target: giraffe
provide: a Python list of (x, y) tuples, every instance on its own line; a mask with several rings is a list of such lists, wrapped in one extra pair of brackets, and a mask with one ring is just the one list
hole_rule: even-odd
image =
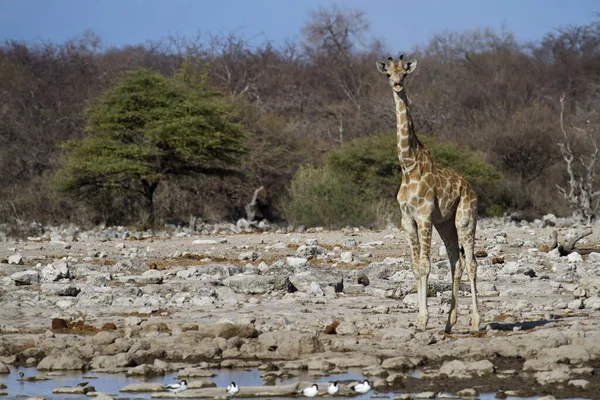
[(442, 167), (435, 163), (429, 150), (416, 136), (410, 113), (408, 100), (404, 86), (405, 77), (414, 71), (417, 65), (417, 60), (408, 61), (405, 65), (402, 54), (396, 64), (391, 56), (388, 63), (377, 61), (377, 69), (387, 76), (393, 91), (397, 124), (397, 151), (402, 170), (402, 182), (397, 197), (402, 213), (402, 227), (406, 233), (410, 246), (419, 302), (418, 328), (425, 330), (428, 322), (427, 297), (427, 282), (431, 265), (430, 256), (432, 232), (432, 225), (436, 228), (445, 245), (451, 268), (452, 282), (452, 295), (449, 314), (445, 329), (448, 334), (456, 321), (459, 284), (465, 268), (470, 281), (472, 297), (471, 328), (478, 331), (480, 320), (478, 309), (476, 286), (476, 272), (477, 266), (474, 254), (474, 244), (477, 214), (477, 195), (466, 180), (456, 173)]

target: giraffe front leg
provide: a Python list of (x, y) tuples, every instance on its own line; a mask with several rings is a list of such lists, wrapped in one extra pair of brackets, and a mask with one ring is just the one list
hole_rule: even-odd
[(418, 228), (416, 223), (407, 213), (403, 212), (402, 222), (402, 226), (407, 236), (410, 247), (412, 260), (413, 272), (416, 282), (419, 304), (419, 313), (417, 321), (419, 327), (427, 324), (427, 311), (425, 307), (425, 317), (423, 318), (422, 310), (423, 312), (421, 297), (421, 285), (418, 272), (419, 268), (418, 269), (420, 258), (420, 252)]
[(416, 264), (413, 271), (417, 285), (417, 289), (419, 301), (419, 308), (418, 327), (423, 330), (426, 330), (429, 315), (427, 301), (427, 287), (428, 277), (431, 269), (430, 254), (432, 231), (431, 221), (427, 219), (426, 220), (418, 221), (418, 234), (420, 251), (418, 264)]

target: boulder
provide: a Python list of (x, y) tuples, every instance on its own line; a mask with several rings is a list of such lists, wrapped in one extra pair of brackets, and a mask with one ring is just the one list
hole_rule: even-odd
[(299, 357), (300, 355), (316, 353), (323, 351), (323, 346), (317, 337), (313, 334), (288, 331), (273, 331), (264, 333), (258, 337), (259, 342), (267, 349), (273, 349), (276, 357), (280, 357), (284, 359), (291, 359)]
[(477, 376), (479, 377), (494, 373), (495, 369), (494, 365), (488, 360), (484, 360), (473, 362), (467, 362), (459, 360), (453, 360), (443, 364), (439, 371), (441, 375), (444, 374), (451, 378), (465, 379)]
[(23, 265), (23, 258), (21, 254), (15, 254), (8, 257), (8, 264), (19, 265)]
[(84, 361), (79, 358), (71, 356), (65, 355), (54, 355), (43, 358), (37, 366), (37, 370), (81, 370), (85, 369), (87, 365)]
[(31, 285), (40, 282), (40, 276), (38, 271), (32, 270), (27, 270), (25, 271), (17, 272), (9, 276), (11, 279), (19, 284)]
[(254, 338), (258, 336), (258, 333), (254, 326), (250, 324), (235, 324), (227, 322), (214, 325), (212, 328), (215, 337), (220, 337), (225, 339), (229, 339), (234, 337), (245, 338)]
[(233, 291), (237, 293), (253, 295), (256, 294), (263, 294), (267, 293), (273, 289), (274, 279), (272, 276), (253, 275), (234, 275), (236, 276), (231, 276), (223, 280), (223, 285), (230, 287)]
[(94, 357), (90, 363), (90, 367), (93, 369), (101, 369), (99, 368), (108, 369), (130, 367), (135, 366), (135, 363), (132, 357), (129, 353), (120, 353), (113, 356), (98, 356)]
[(48, 265), (42, 269), (41, 274), (41, 282), (52, 282), (57, 281), (61, 279), (70, 279), (71, 275), (68, 264), (65, 260), (60, 260)]
[(165, 390), (162, 383), (132, 383), (119, 390), (122, 392), (134, 392), (138, 393), (151, 392), (164, 392)]
[(415, 368), (415, 364), (412, 359), (404, 356), (397, 356), (399, 357), (394, 357), (386, 359), (381, 364), (382, 368), (387, 369), (394, 370), (407, 371), (411, 370)]
[(551, 383), (564, 382), (570, 379), (570, 371), (568, 366), (563, 364), (555, 364), (551, 370), (545, 371), (536, 372), (534, 376), (537, 382), (541, 385), (545, 385)]
[(128, 369), (126, 375), (131, 376), (155, 376), (164, 375), (166, 371), (160, 368), (153, 365), (143, 364), (138, 366)]

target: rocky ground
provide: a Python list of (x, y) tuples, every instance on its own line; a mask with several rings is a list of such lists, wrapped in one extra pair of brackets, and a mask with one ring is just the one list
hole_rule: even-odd
[(416, 331), (417, 303), (407, 243), (401, 231), (337, 230), (310, 229), (302, 232), (272, 229), (261, 233), (234, 233), (224, 225), (194, 233), (181, 228), (152, 234), (113, 229), (82, 232), (72, 229), (52, 229), (39, 236), (0, 242), (0, 373), (9, 371), (6, 365), (37, 366), (38, 370), (82, 369), (150, 375), (182, 367), (181, 362), (193, 365), (199, 375), (206, 367), (234, 368), (260, 366), (270, 381), (303, 368), (315, 375), (325, 375), (357, 367), (374, 380), (376, 390), (454, 392), (466, 389), (482, 392), (502, 390), (524, 395), (552, 394), (556, 397), (598, 397), (600, 382), (595, 372), (600, 363), (600, 229), (578, 243), (580, 251), (565, 257), (544, 247), (554, 229), (565, 240), (583, 229), (568, 221), (549, 216), (543, 221), (515, 223), (497, 219), (480, 221), (477, 235), (478, 287), (482, 320), (480, 333), (469, 332), (470, 295), (465, 273), (458, 322), (451, 334), (442, 333), (450, 300), (450, 272), (441, 239), (434, 235), (429, 305), (430, 318), (427, 332)]

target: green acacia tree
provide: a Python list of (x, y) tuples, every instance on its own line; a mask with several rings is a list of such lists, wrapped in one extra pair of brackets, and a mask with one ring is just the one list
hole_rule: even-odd
[(232, 171), (229, 167), (236, 164), (240, 154), (244, 152), (241, 143), (244, 137), (243, 129), (235, 120), (233, 109), (216, 93), (200, 85), (191, 85), (188, 80), (166, 77), (152, 70), (140, 69), (125, 74), (93, 104), (86, 109), (87, 123), (84, 130), (89, 134), (81, 139), (70, 140), (64, 144), (63, 164), (54, 178), (58, 188), (80, 197), (88, 197), (92, 193), (117, 189), (138, 193), (142, 198), (149, 225), (154, 225), (153, 196), (160, 182), (170, 176), (196, 173), (221, 175)]

